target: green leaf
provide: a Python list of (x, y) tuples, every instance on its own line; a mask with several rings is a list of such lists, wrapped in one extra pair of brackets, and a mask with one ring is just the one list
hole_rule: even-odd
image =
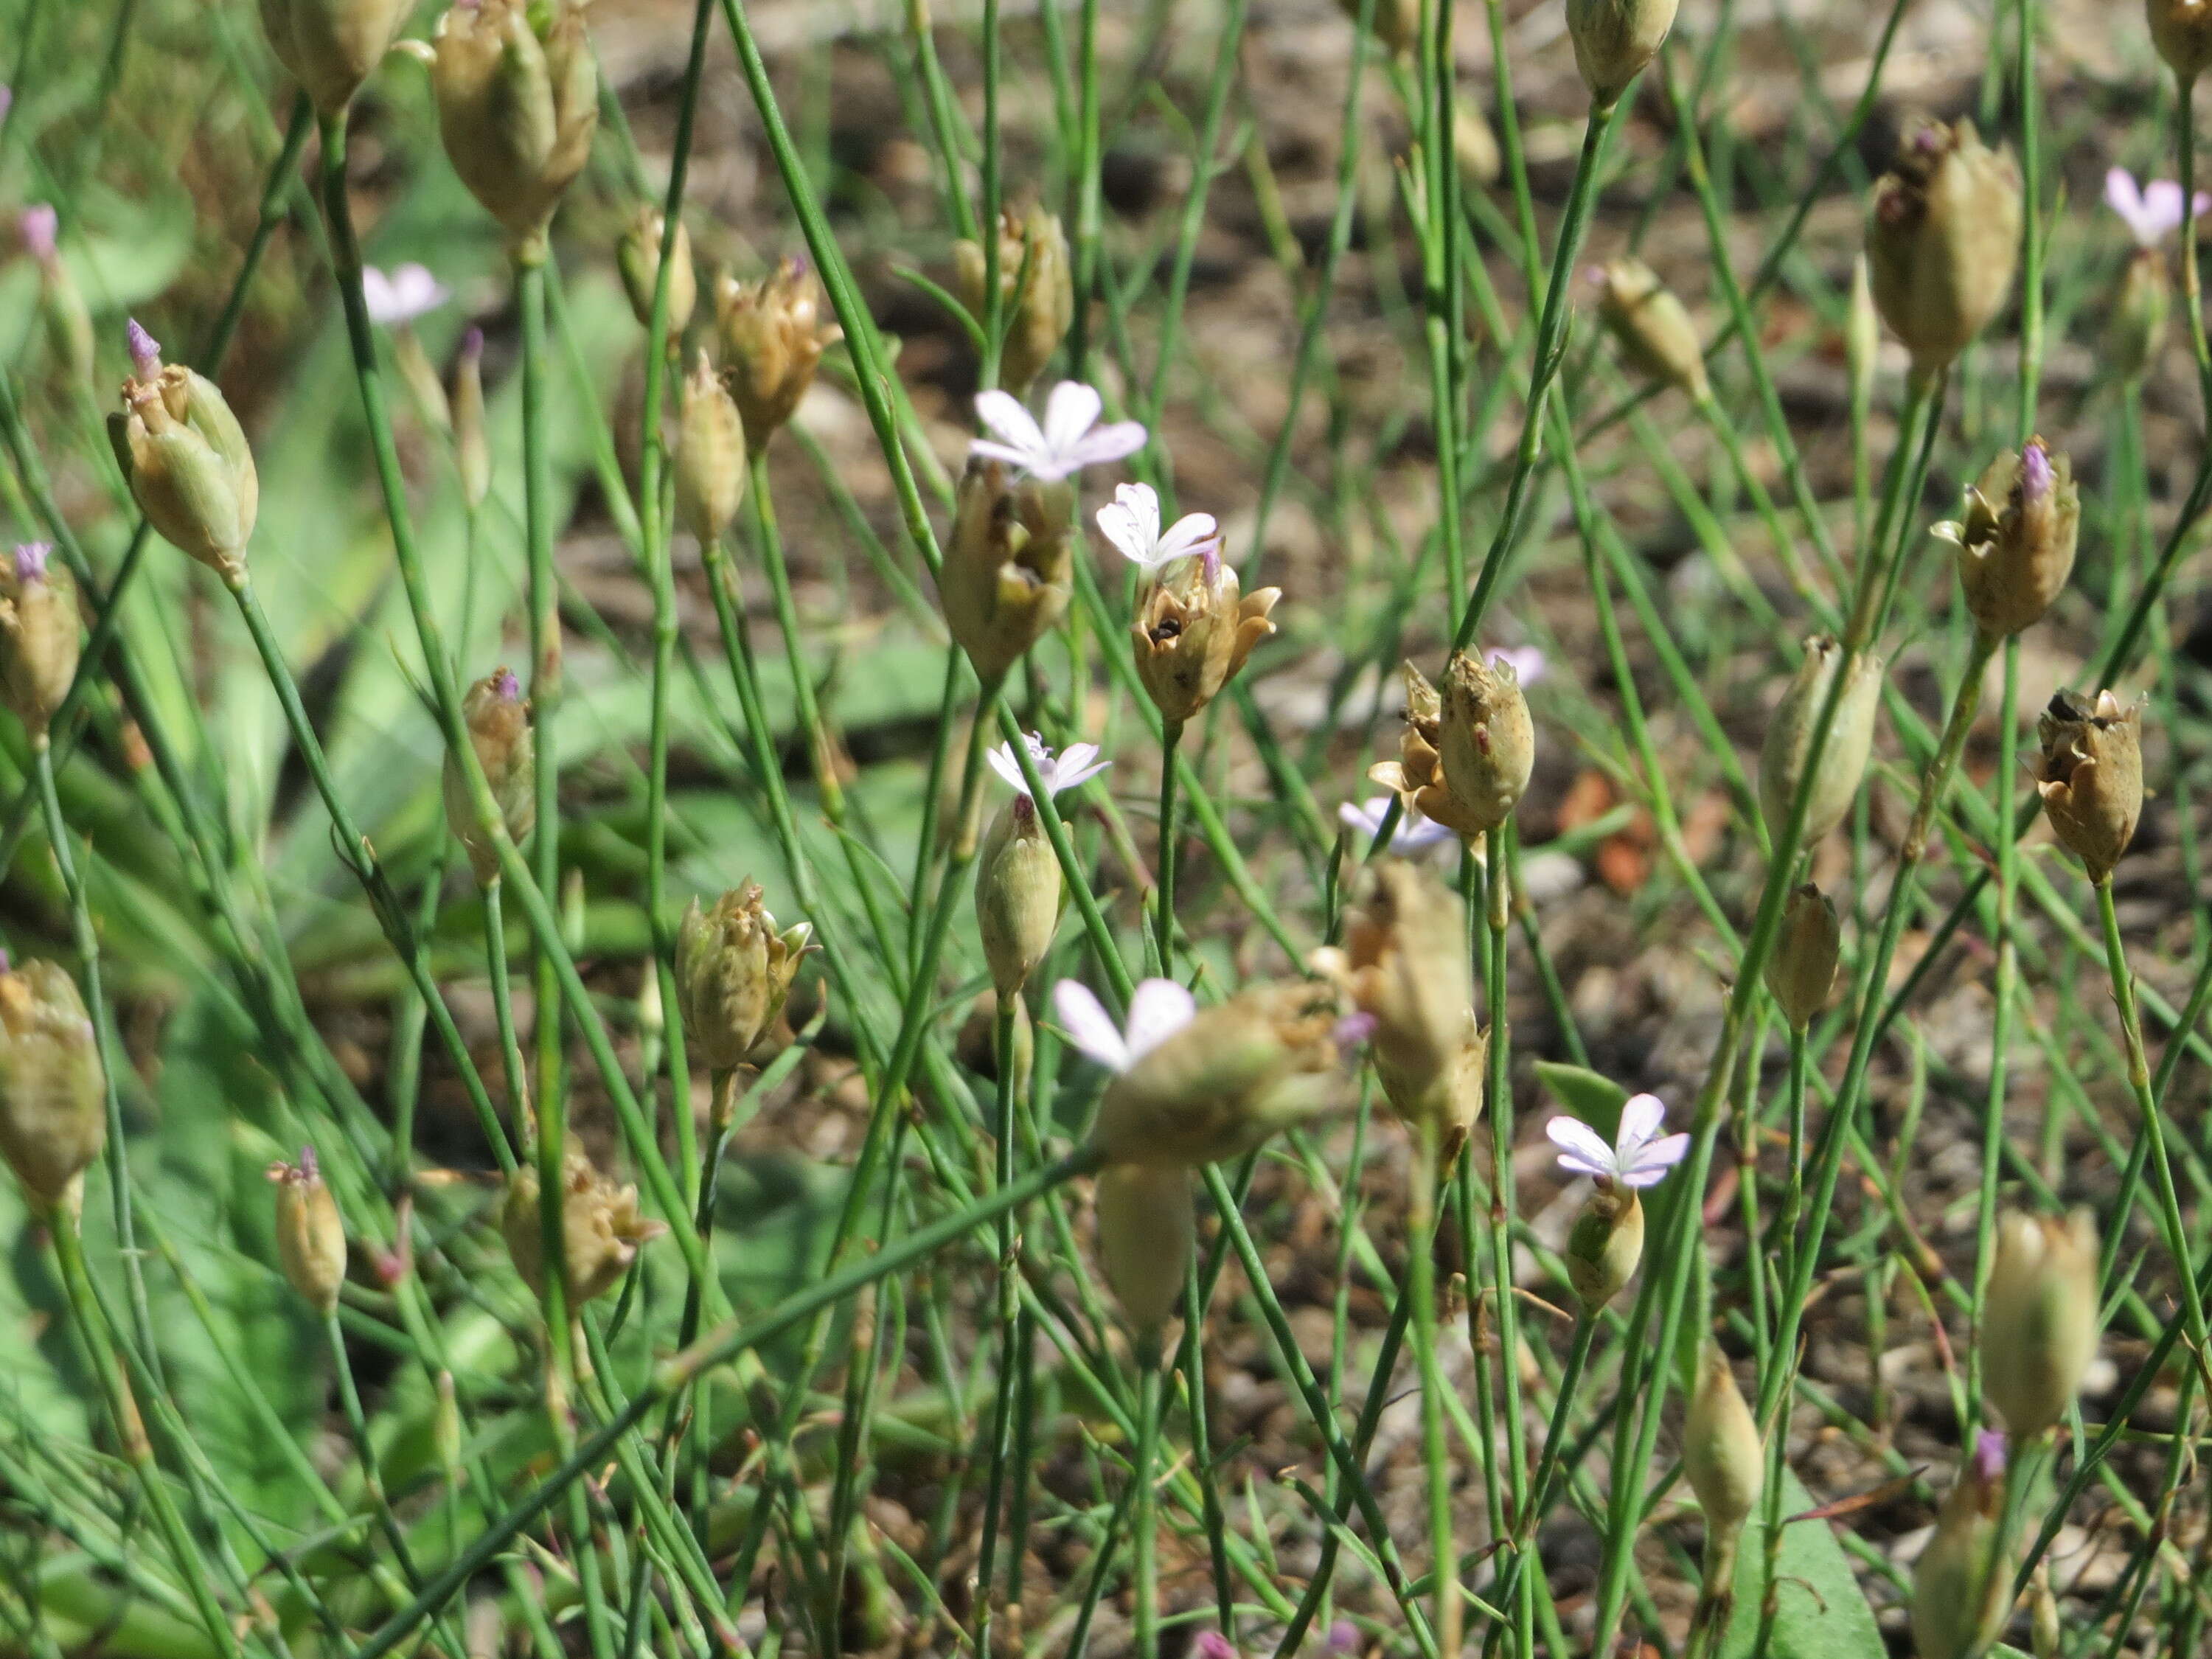
[[(1784, 1518), (1777, 1565), (1779, 1598), (1769, 1659), (1886, 1659), (1887, 1652), (1873, 1612), (1835, 1535), (1825, 1520), (1787, 1521), (1817, 1505), (1794, 1473), (1784, 1468), (1781, 1510)], [(1766, 1582), (1766, 1533), (1762, 1513), (1755, 1513), (1747, 1522), (1741, 1540), (1734, 1609), (1720, 1648), (1719, 1659), (1748, 1659), (1756, 1642)]]
[(1540, 1060), (1534, 1065), (1539, 1079), (1565, 1109), (1610, 1142), (1617, 1135), (1620, 1110), (1628, 1097), (1628, 1091), (1592, 1070), (1573, 1065)]

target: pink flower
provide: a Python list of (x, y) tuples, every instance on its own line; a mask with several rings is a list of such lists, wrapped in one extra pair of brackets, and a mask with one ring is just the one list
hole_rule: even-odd
[[(2140, 187), (2128, 170), (2116, 166), (2107, 172), (2105, 191), (2106, 203), (2128, 225), (2140, 247), (2153, 248), (2185, 222), (2180, 185), (2171, 180), (2159, 179)], [(2199, 191), (2195, 194), (2188, 217), (2202, 216), (2212, 204), (2212, 196)]]
[[(1410, 808), (1402, 811), (1389, 849), (1401, 854), (1408, 854), (1457, 839), (1451, 830)], [(1395, 798), (1388, 795), (1372, 798), (1361, 804), (1342, 803), (1339, 809), (1340, 822), (1372, 840), (1379, 835), (1384, 814)]]
[(1117, 1073), (1127, 1072), (1150, 1051), (1192, 1021), (1196, 1012), (1195, 1000), (1189, 990), (1173, 980), (1152, 977), (1138, 984), (1133, 995), (1125, 1027), (1118, 1030), (1094, 993), (1078, 981), (1061, 981), (1054, 990), (1054, 1009), (1060, 1022), (1079, 1051)]
[(51, 204), (34, 204), (23, 209), (18, 219), (18, 233), (26, 251), (42, 265), (51, 265), (57, 257), (58, 243), (58, 211)]
[(398, 267), (389, 275), (374, 267), (364, 267), (362, 276), (363, 300), (372, 322), (384, 327), (401, 325), (441, 306), (451, 297), (450, 293), (423, 264), (410, 263)]
[(1178, 557), (1218, 554), (1219, 544), (1217, 520), (1208, 514), (1187, 514), (1163, 532), (1159, 499), (1154, 489), (1145, 483), (1125, 483), (1117, 487), (1115, 501), (1097, 511), (1097, 520), (1103, 533), (1127, 560), (1152, 570)]
[[(1048, 793), (1055, 795), (1080, 784), (1106, 769), (1112, 763), (1096, 759), (1100, 751), (1095, 744), (1073, 743), (1055, 757), (1039, 735), (1033, 732), (1024, 735), (1030, 759)], [(988, 752), (986, 758), (1001, 778), (1024, 797), (1031, 793), (1012, 744), (1003, 744)]]
[(1049, 394), (1042, 425), (1012, 395), (996, 389), (977, 394), (976, 414), (995, 436), (972, 441), (970, 453), (1000, 460), (1044, 483), (1063, 480), (1087, 466), (1122, 459), (1143, 447), (1147, 434), (1141, 422), (1124, 422), (1098, 426), (1103, 399), (1095, 388), (1078, 382), (1062, 381)]
[(1654, 1186), (1687, 1154), (1692, 1139), (1686, 1133), (1660, 1136), (1666, 1109), (1656, 1096), (1639, 1093), (1623, 1103), (1615, 1145), (1609, 1147), (1589, 1126), (1570, 1115), (1554, 1115), (1547, 1125), (1547, 1135), (1559, 1150), (1558, 1161), (1562, 1170), (1594, 1179), (1640, 1188)]
[(1533, 685), (1545, 677), (1548, 671), (1548, 660), (1540, 647), (1530, 646), (1494, 649), (1489, 655), (1493, 667), (1510, 667), (1518, 684), (1524, 687)]

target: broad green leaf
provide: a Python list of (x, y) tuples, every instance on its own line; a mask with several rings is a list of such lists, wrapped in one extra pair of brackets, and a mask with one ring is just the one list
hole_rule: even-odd
[(1620, 1109), (1628, 1097), (1628, 1091), (1590, 1069), (1568, 1064), (1538, 1060), (1534, 1067), (1540, 1080), (1565, 1110), (1585, 1123), (1610, 1142), (1618, 1132)]
[[(1788, 1517), (1817, 1506), (1793, 1471), (1784, 1469), (1781, 1511), (1784, 1520), (1777, 1566), (1779, 1596), (1770, 1659), (1887, 1659), (1888, 1650), (1846, 1556), (1824, 1519), (1788, 1522)], [(1765, 1586), (1765, 1530), (1762, 1513), (1755, 1512), (1744, 1528), (1740, 1546), (1735, 1605), (1718, 1659), (1747, 1659), (1755, 1644)]]

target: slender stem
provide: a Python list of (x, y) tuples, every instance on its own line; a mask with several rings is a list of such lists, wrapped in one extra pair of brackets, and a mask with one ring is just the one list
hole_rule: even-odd
[(1432, 1620), (1439, 1655), (1456, 1656), (1462, 1650), (1462, 1607), (1452, 1505), (1452, 1463), (1446, 1441), (1443, 1395), (1449, 1385), (1438, 1365), (1435, 1261), (1441, 1212), (1437, 1198), (1439, 1177), (1437, 1131), (1425, 1121), (1419, 1130), (1412, 1198), (1407, 1220), (1408, 1267), (1405, 1296), (1412, 1301), (1414, 1353), (1420, 1377), (1422, 1446), (1426, 1477), (1433, 1607)]
[(1142, 1659), (1158, 1659), (1159, 1650), (1159, 1616), (1156, 1541), (1158, 1507), (1155, 1471), (1162, 1410), (1162, 1365), (1157, 1331), (1146, 1337), (1147, 1346), (1139, 1356), (1139, 1389), (1137, 1422), (1138, 1433), (1133, 1454), (1131, 1477), (1136, 1491), (1132, 1531), (1133, 1565), (1133, 1618), (1137, 1650)]
[[(487, 965), (510, 1115), (517, 1134), (526, 1150), (535, 1148), (538, 1138), (527, 1085), (526, 1065), (516, 1030), (509, 978), (509, 962), (502, 902), (503, 880), (495, 874), (483, 885), (483, 930)], [(503, 1133), (494, 1145), (504, 1146), (507, 1139)]]
[(1172, 975), (1177, 833), (1176, 762), (1185, 722), (1170, 719), (1164, 724), (1162, 740), (1162, 773), (1159, 788), (1158, 823), (1158, 872), (1155, 926), (1155, 941), (1161, 973)]

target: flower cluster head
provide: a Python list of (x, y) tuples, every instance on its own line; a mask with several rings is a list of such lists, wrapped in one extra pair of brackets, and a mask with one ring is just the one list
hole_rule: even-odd
[(1915, 1566), (1910, 1619), (1917, 1653), (1923, 1659), (1963, 1659), (1985, 1651), (2001, 1632), (2012, 1604), (2013, 1564), (1995, 1558), (2001, 1539), (1998, 1515), (2006, 1475), (2008, 1449), (2004, 1434), (1980, 1431), (1938, 1513), (1935, 1530)]
[[(464, 696), (462, 712), (469, 738), (508, 837), (518, 845), (532, 835), (536, 821), (535, 750), (529, 702), (523, 698), (517, 676), (503, 666), (471, 684)], [(441, 793), (450, 830), (469, 855), (473, 872), (482, 884), (500, 874), (497, 840), (479, 822), (465, 765), (450, 751), (445, 760)]]
[(16, 545), (11, 559), (0, 568), (0, 696), (34, 738), (45, 732), (74, 681), (80, 654), (80, 624), (75, 582), (67, 569), (51, 563), (52, 546), (42, 541)]
[(781, 930), (765, 906), (763, 890), (749, 879), (703, 909), (696, 897), (689, 903), (679, 925), (673, 976), (687, 1040), (712, 1071), (732, 1071), (757, 1050), (781, 1013), (811, 935), (811, 924), (805, 921)]
[(584, 21), (586, 0), (456, 0), (441, 19), (432, 43), (430, 78), (447, 159), (473, 196), (526, 252), (537, 250), (557, 203), (586, 161), (598, 122), (599, 74)]
[(1927, 376), (1948, 366), (1998, 313), (2008, 295), (2015, 270), (2022, 209), (2019, 173), (2008, 153), (1986, 149), (1969, 120), (1951, 125), (1927, 122), (1907, 137), (1892, 169), (1877, 182), (1867, 240), (1873, 296), (1884, 320), (1909, 349), (1916, 374)]
[(1566, 21), (1576, 59), (1595, 110), (1609, 111), (1637, 76), (1648, 65), (1663, 43), (1675, 17), (1679, 0), (1567, 0)]
[(1615, 1141), (1610, 1147), (1590, 1127), (1571, 1116), (1555, 1115), (1547, 1125), (1547, 1135), (1559, 1149), (1558, 1163), (1566, 1172), (1591, 1177), (1596, 1188), (1572, 1226), (1563, 1254), (1571, 1282), (1589, 1313), (1595, 1314), (1623, 1289), (1640, 1263), (1645, 1222), (1637, 1191), (1656, 1184), (1687, 1152), (1691, 1138), (1686, 1134), (1662, 1135), (1664, 1105), (1655, 1095), (1633, 1096), (1623, 1103)]
[(819, 281), (805, 260), (793, 257), (757, 281), (743, 283), (725, 273), (715, 281), (714, 299), (727, 389), (738, 407), (749, 444), (757, 452), (789, 418), (813, 383), (823, 351), (842, 337), (842, 328), (824, 317), (827, 302)]
[(451, 297), (451, 291), (425, 265), (410, 262), (388, 273), (371, 265), (362, 270), (362, 297), (371, 321), (384, 327), (399, 327), (443, 306)]
[(1885, 664), (1869, 650), (1852, 657), (1848, 678), (1815, 763), (1814, 744), (1821, 714), (1846, 656), (1841, 645), (1830, 635), (1808, 636), (1797, 672), (1771, 719), (1761, 752), (1758, 781), (1763, 816), (1771, 836), (1782, 836), (1801, 788), (1808, 792), (1800, 846), (1808, 849), (1840, 824), (1850, 811), (1870, 757)]
[(2192, 88), (2197, 76), (2212, 65), (2212, 4), (2206, 0), (2146, 0), (2147, 17), (2156, 49), (2176, 76), (2185, 94)]
[[(1496, 652), (1486, 661), (1469, 653), (1458, 653), (1449, 661), (1441, 692), (1409, 661), (1405, 664), (1406, 708), (1400, 760), (1370, 768), (1369, 778), (1397, 793), (1406, 806), (1469, 839), (1501, 826), (1511, 815), (1534, 773), (1534, 732), (1515, 659), (1520, 653)], [(1540, 672), (1543, 659), (1538, 652), (1532, 664)]]
[(342, 112), (392, 46), (413, 9), (411, 0), (261, 0), (260, 11), (271, 51), (326, 118)]
[(970, 457), (999, 461), (1037, 483), (1058, 483), (1087, 467), (1123, 459), (1143, 447), (1147, 434), (1142, 423), (1127, 420), (1099, 425), (1104, 399), (1094, 387), (1075, 381), (1061, 381), (1050, 392), (1042, 424), (1012, 394), (995, 389), (979, 393), (975, 400), (977, 416), (994, 435), (972, 441)]
[(134, 319), (126, 330), (135, 374), (124, 384), (122, 413), (112, 421), (111, 432), (134, 498), (154, 528), (185, 553), (214, 568), (234, 586), (245, 579), (245, 553), (258, 514), (258, 486), (254, 459), (241, 427), (216, 385), (186, 366), (163, 363), (159, 343)]
[(99, 1155), (106, 1137), (106, 1079), (90, 1017), (75, 981), (61, 964), (40, 958), (14, 969), (0, 952), (0, 1150), (36, 1212), (78, 1203), (82, 1173)]
[(1682, 390), (1695, 403), (1703, 404), (1712, 396), (1697, 330), (1682, 302), (1642, 259), (1621, 257), (1591, 272), (1600, 292), (1600, 317), (1632, 366), (1661, 386)]
[[(1015, 793), (994, 817), (979, 851), (975, 899), (980, 938), (1001, 1001), (1015, 998), (1047, 952), (1058, 922), (1063, 891), (1061, 872), (1012, 744), (1000, 744), (985, 757), (995, 772)], [(1056, 757), (1036, 733), (1024, 735), (1024, 747), (1048, 796), (1077, 787), (1107, 769), (1095, 744), (1074, 743)]]
[(673, 356), (697, 304), (697, 280), (688, 232), (680, 218), (676, 222), (672, 243), (664, 212), (649, 204), (640, 206), (617, 246), (617, 269), (639, 326), (648, 329), (665, 251), (669, 268), (665, 331)]
[[(1019, 392), (1029, 387), (1055, 352), (1073, 317), (1074, 300), (1068, 245), (1059, 217), (1035, 204), (1024, 213), (1010, 206), (1002, 210), (997, 228), (998, 284), (1007, 326), (1000, 368), (1002, 382)], [(963, 240), (955, 243), (955, 258), (961, 301), (980, 324), (986, 317), (988, 307), (987, 252), (980, 243)]]
[[(2106, 175), (2105, 200), (2127, 225), (2136, 246), (2122, 272), (2119, 289), (2110, 307), (2104, 348), (2112, 368), (2124, 380), (2136, 380), (2151, 365), (2164, 336), (2171, 302), (2172, 282), (2163, 244), (2174, 230), (2212, 208), (2212, 196), (2197, 191), (2185, 212), (2180, 186), (2170, 180), (2155, 180), (2141, 186), (2126, 169), (2115, 167)], [(2212, 5), (2201, 8), (2205, 15), (2212, 18)]]
[(321, 1176), (312, 1145), (303, 1146), (297, 1165), (279, 1161), (267, 1167), (267, 1178), (277, 1187), (275, 1218), (279, 1267), (289, 1284), (319, 1312), (327, 1316), (335, 1309), (347, 1271), (348, 1243), (343, 1222), (332, 1195)]
[(2060, 841), (2082, 861), (2093, 883), (2106, 883), (2134, 836), (2144, 797), (2141, 745), (2143, 701), (2124, 706), (2109, 689), (2100, 691), (2093, 703), (2062, 688), (2038, 720), (2042, 753), (2038, 786), (2045, 813)]
[(1993, 639), (2010, 638), (2040, 619), (2063, 590), (2074, 566), (2079, 524), (2079, 498), (2069, 459), (2034, 436), (2017, 452), (2001, 453), (1966, 492), (1963, 520), (1936, 526), (1932, 533), (1957, 544), (1960, 580), (1966, 604), (1978, 627)]
[[(601, 1173), (580, 1153), (571, 1148), (564, 1159), (562, 1199), (562, 1244), (571, 1310), (614, 1288), (635, 1261), (642, 1245), (667, 1231), (665, 1224), (643, 1215), (634, 1184), (617, 1183)], [(501, 1218), (501, 1231), (518, 1273), (542, 1299), (547, 1285), (540, 1181), (535, 1167), (526, 1164), (510, 1175)]]

